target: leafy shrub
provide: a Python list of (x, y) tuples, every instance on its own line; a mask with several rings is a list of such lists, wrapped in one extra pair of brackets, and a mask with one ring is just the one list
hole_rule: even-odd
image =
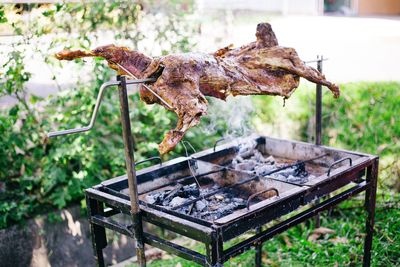
[[(92, 71), (87, 71), (93, 79), (83, 83), (79, 78), (75, 89), (63, 91), (58, 95), (47, 100), (27, 95), (26, 84), (32, 76), (25, 64), (32, 51), (44, 58), (44, 62), (37, 64), (47, 65), (54, 74), (53, 80), (57, 78), (55, 74), (62, 74), (62, 65), (51, 58), (52, 53), (62, 47), (88, 48), (96, 41), (99, 34), (112, 30), (112, 42), (116, 40), (133, 48), (140, 48), (153, 54), (187, 50), (193, 45), (188, 38), (197, 26), (186, 22), (190, 17), (192, 1), (158, 2), (98, 1), (87, 4), (74, 3), (47, 5), (6, 5), (0, 9), (0, 23), (6, 22), (6, 28), (17, 35), (10, 49), (3, 50), (3, 55), (8, 59), (1, 67), (4, 74), (0, 87), (0, 96), (10, 96), (17, 99), (18, 104), (0, 111), (0, 229), (50, 209), (62, 208), (71, 203), (79, 203), (83, 196), (83, 190), (101, 181), (124, 173), (125, 165), (120, 128), (118, 98), (115, 92), (108, 92), (101, 106), (95, 129), (88, 133), (57, 138), (48, 140), (45, 133), (53, 130), (79, 127), (88, 122), (92, 111), (97, 91), (101, 84), (110, 78), (112, 73), (105, 65), (104, 61), (94, 60)], [(176, 121), (175, 115), (158, 106), (146, 106), (138, 100), (138, 94), (130, 96), (132, 125), (136, 142), (135, 156), (139, 160), (155, 155), (158, 141), (165, 131), (173, 126)], [(144, 32), (139, 28), (143, 20), (152, 27)], [(197, 149), (203, 141), (199, 138), (190, 140)], [(142, 40), (153, 41), (152, 50), (142, 44)], [(77, 67), (74, 72), (82, 74), (83, 68)], [(182, 148), (178, 148), (172, 156), (182, 153)], [(26, 24), (26, 16), (29, 12), (30, 21)], [(51, 42), (44, 41), (51, 38)]]
[[(62, 208), (71, 203), (80, 201), (83, 196), (83, 190), (102, 181), (125, 173), (125, 165), (120, 126), (119, 114), (118, 97), (115, 90), (107, 93), (100, 109), (100, 113), (95, 126), (89, 133), (59, 137), (48, 140), (43, 133), (59, 128), (63, 129), (79, 127), (87, 122), (95, 101), (93, 86), (87, 85), (75, 90), (62, 92), (41, 108), (45, 116), (39, 118), (39, 124), (35, 123), (29, 115), (18, 104), (0, 116), (0, 142), (3, 148), (0, 153), (1, 158), (0, 165), (2, 179), (5, 183), (6, 190), (2, 194), (2, 200), (0, 206), (2, 227), (51, 208)], [(135, 156), (138, 161), (158, 154), (157, 147), (165, 131), (175, 125), (177, 116), (158, 105), (149, 106), (140, 101), (138, 95), (130, 95), (132, 128), (135, 140)], [(210, 146), (217, 137), (205, 139), (204, 135), (192, 131), (187, 139), (197, 150), (204, 145)], [(175, 157), (179, 155), (184, 155), (182, 147), (178, 146), (176, 150), (166, 157)], [(43, 103), (39, 102), (34, 108), (38, 111)]]
[(324, 102), (325, 109), (323, 115), (325, 119), (324, 130), (326, 134), (324, 138), (326, 144), (333, 145), (353, 150), (362, 151), (368, 153), (380, 155), (380, 186), (386, 191), (400, 191), (400, 124), (397, 112), (400, 108), (400, 84), (396, 82), (375, 82), (365, 83), (353, 83), (347, 84), (342, 88), (343, 93), (341, 98), (336, 101), (326, 98)]

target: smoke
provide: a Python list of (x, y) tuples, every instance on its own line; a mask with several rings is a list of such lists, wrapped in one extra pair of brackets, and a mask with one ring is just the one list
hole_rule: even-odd
[(228, 140), (249, 135), (254, 132), (252, 125), (252, 117), (255, 112), (252, 100), (250, 96), (245, 96), (233, 97), (231, 96), (225, 101), (217, 99), (209, 99), (208, 115), (205, 117), (206, 123), (201, 124), (201, 130), (204, 134), (212, 136), (218, 135), (227, 140)]

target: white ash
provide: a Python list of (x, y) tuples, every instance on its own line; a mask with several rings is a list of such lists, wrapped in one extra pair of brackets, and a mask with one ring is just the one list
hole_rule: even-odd
[(256, 143), (248, 142), (239, 147), (239, 151), (237, 156), (232, 160), (230, 167), (238, 171), (242, 171), (262, 176), (268, 175), (270, 177), (286, 182), (294, 183), (299, 184), (303, 184), (307, 182), (311, 179), (316, 177), (308, 174), (305, 169), (304, 165), (294, 166), (272, 174), (269, 174), (270, 172), (285, 166), (282, 164), (278, 164), (273, 156), (265, 157), (260, 151), (256, 149)]
[(169, 204), (170, 207), (174, 207), (179, 206), (186, 202), (187, 200), (188, 199), (184, 198), (177, 196), (178, 197), (174, 197)]
[(195, 205), (196, 210), (200, 212), (205, 210), (207, 206), (207, 204), (205, 202), (207, 201), (203, 200), (199, 200), (201, 201), (197, 201)]

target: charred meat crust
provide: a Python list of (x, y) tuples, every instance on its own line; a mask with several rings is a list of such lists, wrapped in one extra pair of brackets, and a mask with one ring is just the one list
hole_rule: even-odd
[(150, 92), (142, 86), (140, 90), (140, 98), (148, 104), (157, 103), (176, 113), (178, 117), (178, 122), (175, 129), (168, 131), (158, 148), (161, 155), (170, 151), (180, 142), (187, 130), (199, 123), (201, 117), (207, 113), (207, 107), (208, 103), (205, 96), (210, 96), (225, 100), (230, 95), (277, 95), (288, 98), (299, 85), (299, 78), (302, 77), (312, 82), (327, 86), (337, 98), (340, 93), (338, 86), (326, 80), (324, 76), (313, 68), (306, 65), (298, 56), (294, 49), (279, 46), (278, 41), (269, 23), (261, 23), (257, 25), (256, 41), (235, 49), (231, 45), (221, 49), (213, 54), (197, 53), (174, 54), (152, 59), (139, 52), (112, 45), (103, 46), (87, 52), (79, 50), (73, 51), (64, 50), (56, 54), (57, 59), (71, 60), (83, 57), (101, 57), (107, 60), (110, 67), (116, 70), (120, 74), (127, 74), (116, 63), (121, 65), (138, 78), (157, 78), (156, 82), (152, 84), (153, 90), (174, 109), (169, 108)]

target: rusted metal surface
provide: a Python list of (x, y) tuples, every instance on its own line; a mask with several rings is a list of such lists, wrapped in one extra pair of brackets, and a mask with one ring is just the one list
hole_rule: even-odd
[[(318, 84), (316, 84), (316, 101), (315, 128), (315, 141), (316, 145), (322, 145), (322, 85)], [(321, 74), (322, 72), (323, 56), (321, 56), (317, 58), (317, 69)]]
[[(247, 200), (247, 204), (246, 206), (249, 211), (251, 201), (252, 199), (262, 194), (269, 192), (271, 192), (271, 191), (275, 193), (276, 194), (274, 195), (279, 197), (279, 191), (275, 188), (267, 188), (267, 189), (257, 192), (249, 196)], [(268, 196), (268, 198), (271, 197), (273, 196)]]
[(375, 218), (376, 195), (377, 187), (377, 182), (379, 163), (379, 158), (374, 158), (372, 166), (368, 167), (366, 175), (366, 181), (371, 186), (366, 190), (365, 199), (365, 207), (367, 212), (366, 227), (366, 235), (364, 244), (364, 248), (363, 267), (370, 267), (371, 257), (371, 253), (373, 237)]
[(346, 157), (348, 158), (345, 158), (338, 160), (331, 164), (328, 170), (327, 174), (328, 178), (330, 175), (331, 169), (332, 171), (333, 166), (337, 165), (342, 162), (348, 160), (351, 167), (352, 165), (352, 159), (350, 157)]
[[(105, 266), (103, 253), (102, 249), (106, 247), (107, 245), (106, 235), (105, 228), (100, 226), (96, 224), (91, 223), (90, 226), (93, 250), (95, 254), (95, 257), (99, 267)], [(93, 199), (87, 196), (86, 199), (89, 219), (89, 223), (93, 217), (99, 215), (103, 214), (103, 204), (95, 199)]]

